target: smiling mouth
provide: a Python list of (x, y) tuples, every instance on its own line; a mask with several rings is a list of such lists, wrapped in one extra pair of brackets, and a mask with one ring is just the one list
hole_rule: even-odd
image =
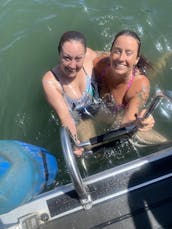
[(66, 71), (69, 73), (76, 73), (76, 69), (72, 69), (66, 68)]
[(125, 69), (127, 66), (124, 64), (114, 64), (114, 68), (117, 69)]

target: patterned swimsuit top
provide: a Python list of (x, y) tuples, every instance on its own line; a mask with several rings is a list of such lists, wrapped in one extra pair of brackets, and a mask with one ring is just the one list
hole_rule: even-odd
[[(125, 104), (125, 100), (122, 104), (118, 104), (116, 103), (114, 98), (112, 98), (112, 97), (109, 93), (109, 97), (107, 98), (110, 103), (111, 100), (111, 103), (109, 109), (111, 106), (111, 111), (116, 112), (114, 111), (124, 110), (126, 108), (127, 104), (126, 102)], [(127, 84), (127, 88), (124, 96), (124, 98), (126, 94), (132, 85), (133, 82), (135, 77), (135, 71), (133, 71), (132, 75)], [(108, 68), (106, 68), (100, 76), (100, 80), (104, 77), (106, 73)], [(113, 105), (112, 107), (112, 103), (113, 101)], [(106, 102), (106, 97), (105, 100)]]
[[(98, 94), (97, 85), (95, 81), (94, 77), (89, 76), (86, 72), (84, 68), (83, 69), (86, 76), (86, 88), (83, 92), (81, 98), (77, 99), (74, 99), (67, 95), (65, 91), (64, 90), (63, 85), (62, 87), (63, 91), (63, 95), (65, 100), (69, 106), (69, 109), (71, 112), (75, 110), (76, 111), (81, 111), (79, 110), (84, 108), (82, 107), (85, 107), (93, 103), (94, 98), (98, 98)], [(51, 71), (58, 81), (60, 82), (60, 80), (56, 73), (54, 69), (51, 69)]]

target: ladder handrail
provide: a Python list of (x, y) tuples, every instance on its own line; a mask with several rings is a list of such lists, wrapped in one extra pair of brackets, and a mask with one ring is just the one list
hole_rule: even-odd
[(60, 133), (62, 148), (62, 149), (67, 167), (69, 171), (69, 174), (70, 176), (76, 191), (79, 197), (81, 203), (85, 210), (86, 209), (90, 209), (92, 206), (92, 200), (91, 195), (90, 195), (88, 186), (83, 182), (80, 172), (77, 165), (75, 157), (73, 153), (72, 147), (70, 139), (69, 134), (66, 128), (62, 127)]

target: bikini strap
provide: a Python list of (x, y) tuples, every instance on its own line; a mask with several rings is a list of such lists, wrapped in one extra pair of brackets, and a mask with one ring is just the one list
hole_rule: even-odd
[(88, 76), (88, 74), (83, 65), (83, 68), (82, 68), (86, 76)]
[(54, 69), (54, 68), (49, 71), (54, 75), (56, 79), (59, 83), (62, 89), (62, 93), (64, 97), (65, 93), (65, 92), (62, 84), (59, 77), (58, 76), (55, 70)]
[(134, 80), (135, 76), (134, 72), (132, 75), (132, 76), (128, 82), (127, 86), (127, 90), (130, 88)]
[(60, 82), (60, 80), (56, 73), (54, 69), (51, 69), (50, 72), (54, 75), (56, 79)]

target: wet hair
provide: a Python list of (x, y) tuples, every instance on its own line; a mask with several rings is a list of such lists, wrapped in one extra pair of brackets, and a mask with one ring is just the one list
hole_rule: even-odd
[(140, 55), (141, 45), (141, 40), (137, 34), (133, 31), (129, 30), (123, 30), (116, 34), (116, 35), (112, 43), (112, 45), (110, 51), (111, 52), (112, 52), (115, 41), (116, 43), (117, 38), (124, 35), (125, 36), (129, 36), (133, 38), (137, 41), (138, 45), (137, 57), (139, 57), (139, 60), (136, 66), (142, 73), (144, 73), (149, 69), (153, 69), (152, 65), (141, 53)]
[(84, 46), (85, 52), (86, 50), (86, 40), (83, 34), (77, 31), (69, 31), (65, 32), (61, 37), (58, 45), (58, 52), (60, 53), (62, 49), (62, 47), (65, 42), (73, 40), (78, 41)]

